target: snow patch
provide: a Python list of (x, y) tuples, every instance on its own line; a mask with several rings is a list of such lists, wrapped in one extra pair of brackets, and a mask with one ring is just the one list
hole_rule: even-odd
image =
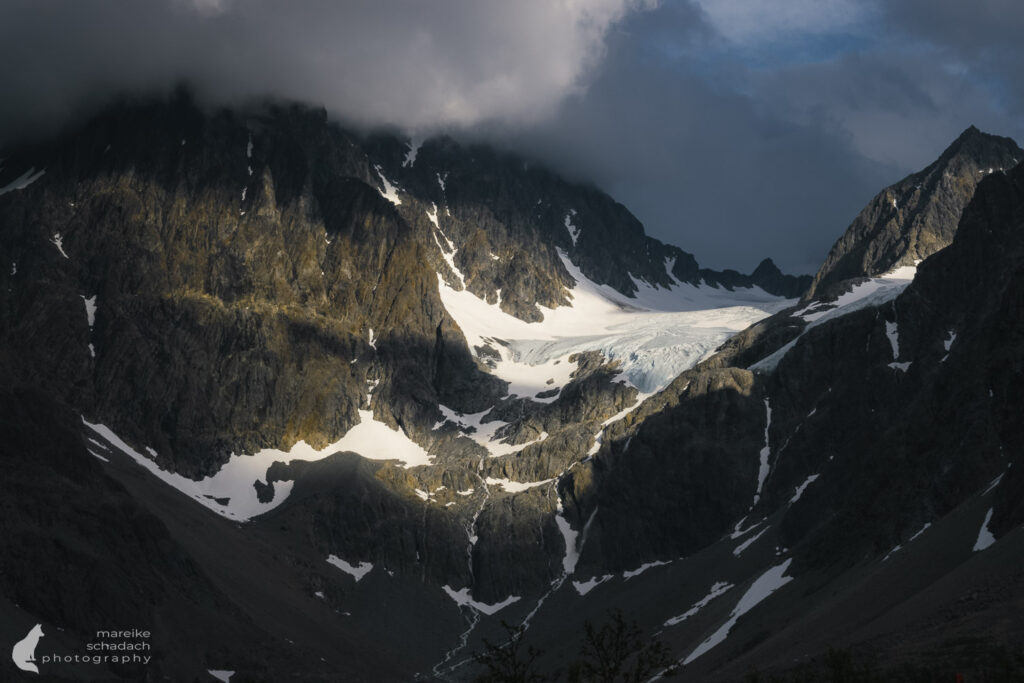
[(736, 547), (733, 551), (734, 556), (739, 557), (745, 550), (762, 536), (770, 527), (766, 527), (760, 531), (760, 532), (744, 541)]
[(669, 564), (667, 561), (652, 561), (641, 565), (637, 568), (633, 570), (624, 571), (623, 576), (624, 580), (628, 580), (641, 574), (652, 568)]
[(803, 483), (798, 486), (789, 502), (792, 504), (798, 501), (807, 487), (819, 478), (820, 474), (812, 474)]
[(990, 508), (987, 512), (983, 523), (981, 527), (976, 541), (972, 549), (975, 552), (983, 550), (992, 545), (996, 540), (994, 536), (988, 528), (993, 512), (993, 508)]
[(804, 308), (793, 313), (791, 317), (799, 317), (809, 323), (798, 337), (765, 358), (751, 365), (749, 369), (767, 372), (774, 371), (780, 361), (795, 345), (798, 340), (811, 329), (834, 319), (862, 309), (881, 305), (898, 297), (915, 278), (917, 266), (905, 266), (899, 267), (877, 278), (871, 278), (854, 286), (851, 291), (843, 294), (834, 302), (814, 301)]
[(412, 138), (409, 143), (409, 148), (402, 163), (402, 167), (412, 167), (415, 163), (419, 150), (423, 143), (422, 139)]
[(564, 219), (564, 224), (572, 240), (573, 246), (576, 246), (578, 238), (580, 234), (580, 229), (572, 223), (572, 219), (576, 214), (576, 210), (570, 210), (566, 215)]
[(495, 419), (488, 422), (482, 420), (491, 412), (491, 408), (474, 414), (465, 414), (459, 413), (439, 403), (438, 407), (445, 419), (433, 425), (433, 430), (439, 429), (447, 422), (452, 422), (466, 433), (462, 434), (485, 448), (492, 457), (511, 454), (531, 445), (542, 442), (548, 438), (548, 433), (543, 431), (537, 439), (518, 445), (505, 442), (502, 438), (496, 438), (496, 431), (510, 423)]
[(579, 558), (579, 550), (577, 543), (579, 537), (579, 533), (572, 529), (571, 525), (564, 515), (564, 511), (559, 500), (558, 507), (558, 511), (555, 517), (555, 521), (562, 536), (565, 544), (565, 553), (563, 559), (563, 568), (565, 575), (572, 575)]
[(236, 672), (232, 670), (208, 670), (208, 673), (215, 678), (223, 683), (230, 683), (230, 679)]
[(96, 303), (96, 294), (88, 298), (83, 295), (81, 295), (85, 306), (88, 325), (91, 330), (95, 323)]
[(381, 180), (384, 186), (384, 190), (378, 189), (378, 190), (382, 196), (396, 206), (401, 205), (401, 200), (398, 195), (398, 188), (390, 183), (390, 182), (384, 175), (380, 166), (374, 164), (374, 168)]
[[(440, 228), (436, 218), (436, 205), (431, 219), (435, 224), (435, 232), (433, 235), (435, 242), (439, 248), (445, 261), (458, 280), (461, 287), (465, 292), (465, 278), (462, 272), (456, 265), (454, 259), (458, 251)], [(447, 249), (442, 244), (438, 238), (438, 234), (444, 239)], [(439, 285), (443, 282), (442, 276), (438, 273)], [(428, 211), (428, 217), (432, 216)]]
[(995, 478), (981, 495), (983, 496), (987, 494), (997, 486), (998, 486), (1002, 479), (1005, 473), (1002, 473)]
[(437, 208), (436, 203), (432, 203), (432, 207), (431, 210), (426, 210), (425, 212), (429, 220), (433, 223), (436, 228), (440, 229), (438, 219)]
[(317, 461), (337, 452), (351, 451), (371, 460), (399, 460), (407, 467), (430, 465), (433, 457), (404, 433), (374, 419), (372, 411), (359, 410), (360, 423), (354, 426), (338, 441), (320, 450), (315, 449), (304, 441), (299, 441), (288, 451), (264, 449), (252, 455), (237, 455), (233, 453), (217, 473), (198, 481), (160, 469), (153, 460), (136, 451), (104, 425), (90, 423), (83, 418), (83, 423), (163, 481), (220, 515), (238, 521), (245, 521), (279, 506), (290, 494), (293, 485), (291, 481), (274, 481), (274, 496), (269, 502), (259, 502), (255, 484), (266, 480), (266, 472), (274, 462)]
[(615, 577), (613, 574), (609, 574), (599, 577), (594, 577), (586, 581), (572, 581), (572, 585), (580, 596), (584, 596), (592, 590), (598, 585)]
[(898, 322), (893, 322), (885, 321), (886, 333), (892, 349), (892, 356), (894, 361), (898, 360), (900, 355), (899, 351)]
[(948, 335), (947, 339), (943, 340), (943, 343), (946, 354), (940, 359), (940, 363), (946, 361), (948, 357), (952, 345), (957, 338), (957, 334), (955, 330), (951, 329), (948, 331)]
[(917, 266), (898, 267), (876, 278), (870, 278), (854, 286), (851, 290), (838, 297), (836, 301), (827, 303), (817, 301), (792, 314), (792, 317), (800, 317), (809, 323), (834, 318), (867, 307), (876, 306), (894, 299), (911, 283), (916, 275)]
[(100, 454), (89, 448), (87, 448), (88, 452), (97, 458), (104, 462), (109, 462), (108, 458)]
[(910, 366), (911, 366), (912, 362), (908, 361), (909, 362), (897, 362), (889, 363), (888, 367), (905, 373)]
[(902, 549), (902, 544), (898, 544), (890, 550), (881, 560), (883, 562), (887, 561), (892, 555)]
[(685, 666), (724, 641), (739, 618), (780, 588), (793, 579), (784, 575), (792, 560), (788, 559), (782, 563), (769, 569), (756, 579), (752, 585), (740, 599), (727, 621), (716, 631), (704, 641), (682, 662)]
[(710, 589), (708, 594), (700, 600), (695, 603), (687, 612), (669, 619), (664, 622), (664, 626), (668, 627), (676, 625), (695, 615), (708, 604), (717, 597), (730, 590), (735, 586), (726, 582), (716, 582)]
[(520, 597), (512, 595), (500, 602), (491, 604), (483, 603), (472, 599), (470, 592), (470, 588), (466, 587), (457, 591), (446, 584), (442, 588), (449, 597), (459, 605), (467, 607), (487, 615), (492, 615), (504, 608), (520, 600)]
[(764, 447), (760, 450), (759, 457), (760, 461), (759, 466), (757, 487), (755, 493), (753, 503), (751, 507), (756, 506), (760, 498), (764, 483), (769, 473), (769, 459), (771, 454), (769, 436), (769, 431), (771, 423), (771, 409), (769, 399), (765, 397), (764, 401), (766, 412), (765, 443)]
[(350, 563), (343, 559), (331, 554), (325, 559), (328, 563), (336, 567), (346, 573), (354, 577), (355, 581), (358, 582), (368, 574), (373, 568), (373, 564), (366, 562), (357, 562), (354, 564)]
[(0, 195), (13, 191), (23, 190), (33, 183), (45, 174), (45, 169), (35, 172), (35, 168), (33, 167), (19, 177), (2, 187), (0, 187)]
[(632, 405), (627, 407), (603, 422), (600, 429), (594, 436), (593, 444), (586, 455), (591, 456), (597, 455), (603, 443), (603, 436), (605, 428), (614, 423), (620, 420), (637, 408), (648, 398), (654, 394), (648, 393), (640, 392)]
[(666, 257), (665, 264), (666, 273), (671, 283), (682, 284), (676, 278), (673, 274), (673, 270), (678, 257), (672, 256), (670, 257)]
[(740, 528), (745, 520), (746, 522), (746, 516), (735, 525), (733, 530), (729, 535), (729, 537), (734, 540), (738, 538), (759, 526), (764, 520), (759, 521), (744, 529)]
[(517, 482), (504, 478), (497, 478), (487, 477), (484, 482), (490, 486), (499, 486), (509, 493), (516, 493), (547, 484), (553, 481), (551, 478), (539, 481), (527, 482)]
[(53, 235), (50, 241), (57, 247), (61, 254), (64, 258), (68, 259), (69, 257), (64, 250), (62, 246), (63, 240), (62, 234), (58, 232)]

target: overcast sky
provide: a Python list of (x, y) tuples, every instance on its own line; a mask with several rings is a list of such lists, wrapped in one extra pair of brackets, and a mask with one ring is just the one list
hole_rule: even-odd
[(650, 233), (696, 254), (702, 265), (748, 271), (768, 255), (790, 272), (812, 272), (864, 202), (885, 185), (928, 164), (969, 124), (1024, 142), (1024, 3), (1019, 0), (474, 0), (273, 1), (269, 0), (1, 0), (0, 13), (0, 143), (73, 118), (81, 108), (119, 90), (162, 89), (186, 79), (219, 102), (270, 94), (324, 105), (338, 121), (362, 125), (391, 124), (419, 135), (440, 131), (489, 140), (539, 158), (575, 178), (594, 181), (634, 211)]

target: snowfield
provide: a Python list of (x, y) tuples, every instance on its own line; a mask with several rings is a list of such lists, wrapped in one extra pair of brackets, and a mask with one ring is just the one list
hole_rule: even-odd
[(567, 292), (572, 304), (554, 309), (538, 306), (545, 320), (528, 324), (465, 290), (457, 291), (438, 276), (443, 305), (462, 330), (471, 349), (488, 346), (501, 356), (491, 371), (509, 384), (509, 394), (543, 401), (535, 395), (565, 386), (574, 367), (567, 360), (572, 354), (598, 350), (609, 360), (622, 362), (623, 377), (643, 393), (655, 393), (669, 384), (674, 378), (714, 352), (725, 340), (748, 326), (793, 304), (793, 301), (774, 296), (757, 287), (728, 290), (705, 285), (699, 286), (676, 282), (671, 288), (657, 287), (633, 278), (638, 288), (635, 298), (627, 297), (606, 285), (599, 285), (590, 280), (560, 251), (561, 261), (577, 285)]
[[(770, 372), (774, 371), (783, 357), (794, 347), (799, 339), (811, 329), (826, 322), (862, 309), (881, 305), (898, 297), (911, 283), (916, 275), (917, 265), (912, 266), (902, 266), (876, 278), (870, 278), (858, 284), (832, 302), (814, 301), (806, 307), (793, 313), (792, 316), (801, 318), (809, 323), (798, 337), (765, 358), (751, 365), (749, 369)], [(891, 327), (887, 324), (887, 334), (893, 347), (894, 357), (898, 357), (898, 339), (895, 326)]]
[[(101, 424), (91, 424), (83, 418), (83, 423), (163, 481), (220, 515), (236, 521), (247, 521), (280, 505), (290, 495), (294, 481), (275, 481), (272, 499), (266, 502), (259, 500), (254, 482), (266, 482), (268, 469), (276, 462), (316, 461), (338, 452), (352, 451), (368, 459), (379, 460), (399, 460), (406, 467), (432, 464), (430, 455), (404, 433), (374, 419), (372, 411), (359, 410), (361, 422), (353, 427), (339, 440), (322, 449), (315, 449), (304, 441), (298, 441), (288, 452), (271, 448), (261, 450), (254, 454), (232, 454), (226, 464), (215, 474), (198, 481), (160, 468), (152, 458), (140, 453), (125, 442), (112, 430)], [(148, 452), (156, 457), (151, 448)]]

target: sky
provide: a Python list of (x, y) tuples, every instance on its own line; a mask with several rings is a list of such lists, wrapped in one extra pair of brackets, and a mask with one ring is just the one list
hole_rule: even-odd
[(159, 92), (185, 80), (215, 104), (231, 104), (262, 96), (290, 98), (326, 107), (333, 119), (351, 127), (394, 126), (420, 137), (438, 133), (487, 142), (539, 159), (572, 179), (593, 182), (627, 206), (654, 236), (694, 253), (703, 266), (749, 271), (767, 256), (788, 272), (813, 272), (861, 207), (883, 187), (925, 166), (969, 125), (1024, 141), (1024, 4), (1018, 0), (600, 0), (147, 0), (2, 0), (0, 18), (0, 145), (53, 131), (117, 92)]

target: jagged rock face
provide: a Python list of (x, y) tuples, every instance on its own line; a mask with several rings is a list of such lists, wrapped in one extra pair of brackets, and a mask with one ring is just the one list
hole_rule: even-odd
[[(535, 303), (553, 307), (567, 303), (561, 288), (573, 285), (557, 258), (557, 248), (567, 252), (588, 277), (629, 294), (637, 289), (628, 273), (653, 283), (669, 285), (662, 254), (668, 248), (645, 236), (641, 224), (625, 208), (594, 188), (572, 185), (541, 168), (483, 146), (462, 148), (448, 138), (426, 140), (416, 151), (415, 161), (406, 162), (410, 148), (394, 139), (376, 141), (385, 174), (413, 199), (397, 208), (410, 220), (430, 225), (427, 213), (435, 209), (440, 232), (459, 247), (452, 259), (464, 275), (466, 289), (494, 304), (499, 289), (502, 309), (527, 321), (543, 318)], [(658, 253), (648, 253), (651, 245)]]
[(835, 296), (837, 287), (843, 280), (880, 275), (900, 265), (912, 265), (951, 244), (962, 210), (970, 200), (979, 181), (993, 172), (1011, 169), (1024, 159), (1024, 152), (1011, 139), (985, 134), (971, 126), (933, 164), (885, 189), (873, 198), (833, 247), (803, 297), (806, 302), (813, 298)]
[(632, 569), (644, 561), (675, 559), (713, 543), (745, 514), (755, 493), (757, 477), (757, 452), (764, 442), (765, 408), (751, 372), (733, 367), (718, 370), (686, 371), (663, 392), (645, 402), (638, 410), (606, 431), (603, 448), (583, 472), (572, 472), (569, 482), (581, 521), (597, 511), (581, 562), (581, 572)]
[[(1020, 399), (1010, 395), (1007, 384), (1021, 381), (1021, 347), (1010, 341), (1023, 330), (1021, 273), (1024, 266), (1024, 168), (994, 175), (983, 182), (964, 213), (952, 247), (922, 263), (914, 283), (890, 305), (855, 313), (808, 333), (786, 357), (768, 382), (782, 414), (784, 400), (793, 402), (788, 426), (780, 415), (779, 428), (792, 434), (778, 471), (779, 478), (794, 483), (820, 469), (823, 477), (788, 512), (782, 525), (790, 540), (810, 538), (806, 560), (818, 564), (856, 558), (863, 552), (876, 553), (908, 539), (917, 530), (945, 514), (1018, 461), (1021, 454)], [(1013, 502), (1020, 493), (1009, 486), (997, 496), (994, 516), (1005, 530), (1021, 520)], [(899, 360), (910, 364), (905, 371), (895, 367), (887, 326), (898, 334)], [(767, 492), (778, 500), (787, 494), (776, 485)], [(835, 478), (827, 473), (832, 467), (842, 472)], [(815, 522), (809, 523), (808, 511), (815, 510)], [(816, 407), (813, 418), (800, 417)]]
[[(254, 136), (250, 156), (247, 125), (228, 113), (207, 119), (187, 105), (140, 112), (132, 109), (102, 118), (51, 152), (45, 183), (6, 197), (1, 218), (7, 256), (19, 269), (7, 282), (4, 346), (11, 354), (10, 372), (22, 382), (51, 385), (87, 410), (157, 449), (168, 467), (194, 476), (214, 471), (230, 452), (251, 452), (265, 446), (288, 446), (300, 438), (323, 446), (354, 425), (369, 380), (380, 380), (389, 402), (372, 406), (386, 423), (427, 422), (438, 400), (470, 410), (500, 391), (500, 384), (477, 371), (458, 331), (442, 308), (424, 242), (367, 181), (370, 163), (345, 136), (311, 113), (294, 110), (273, 111)], [(95, 297), (95, 322), (90, 327), (81, 299)], [(52, 328), (52, 313), (68, 321), (59, 331)], [(49, 243), (59, 233), (62, 248)]]
[[(325, 550), (358, 556), (439, 582), (469, 584), (482, 599), (539, 589), (559, 573), (563, 542), (552, 522), (557, 498), (552, 485), (514, 496), (496, 488), (492, 501), (453, 493), (480, 487), (481, 476), (535, 482), (556, 477), (587, 453), (603, 422), (635, 402), (637, 390), (611, 380), (619, 372), (596, 353), (580, 356), (573, 380), (551, 404), (506, 398), (503, 383), (482, 371), (438, 296), (438, 273), (454, 289), (465, 288), (528, 321), (542, 316), (538, 307), (567, 304), (565, 287), (572, 284), (557, 253), (565, 250), (594, 279), (632, 293), (636, 278), (667, 286), (670, 268), (700, 280), (694, 257), (647, 237), (627, 210), (594, 188), (571, 185), (543, 170), (479, 146), (465, 149), (445, 138), (426, 141), (412, 162), (408, 145), (392, 136), (357, 137), (328, 124), (322, 112), (275, 106), (251, 115), (203, 112), (185, 99), (165, 104), (118, 106), (51, 145), (14, 152), (4, 166), (46, 165), (44, 180), (0, 198), (0, 238), (5, 256), (0, 284), (0, 371), (11, 386), (36, 386), (138, 445), (152, 447), (161, 468), (195, 479), (216, 473), (231, 454), (289, 447), (301, 439), (321, 448), (347, 432), (365, 409), (436, 454), (436, 467), (409, 471), (394, 465), (366, 467), (326, 489), (295, 498), (281, 513)], [(468, 414), (491, 407), (509, 444), (530, 444), (511, 456), (490, 457), (451, 423), (437, 428), (439, 404)], [(311, 486), (319, 469), (298, 463), (273, 469), (256, 491), (266, 502), (277, 484), (294, 481), (299, 494)], [(450, 510), (426, 517), (413, 489), (439, 493), (431, 499)], [(466, 534), (478, 517), (480, 544), (464, 556)]]
[(764, 259), (750, 275), (744, 275), (733, 270), (715, 271), (708, 269), (700, 269), (698, 279), (680, 277), (681, 280), (696, 282), (700, 280), (713, 286), (722, 286), (731, 290), (737, 287), (748, 287), (757, 286), (769, 293), (788, 298), (797, 298), (805, 291), (812, 281), (811, 276), (807, 275), (796, 276), (783, 274), (771, 259)]

